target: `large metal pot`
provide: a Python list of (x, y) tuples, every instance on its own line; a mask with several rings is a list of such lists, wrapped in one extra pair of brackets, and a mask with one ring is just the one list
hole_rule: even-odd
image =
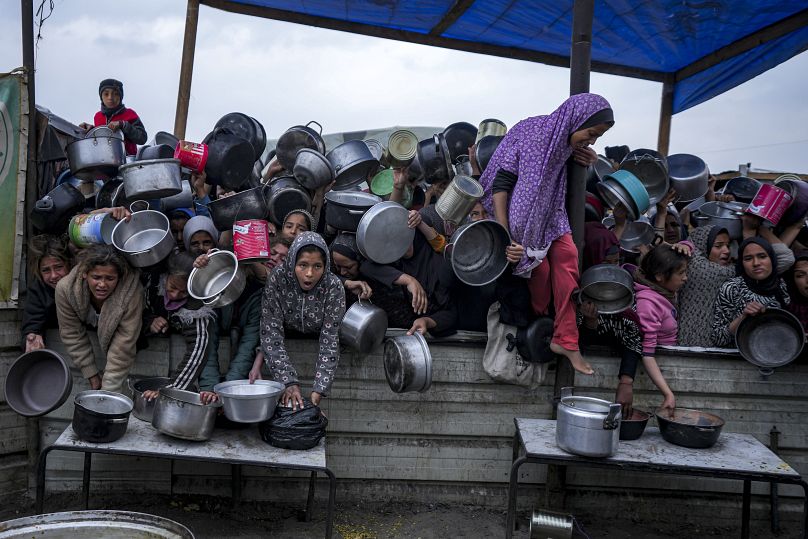
[(452, 223), (456, 225), (463, 222), (466, 218), (471, 210), (483, 195), (484, 191), (480, 183), (468, 176), (455, 176), (441, 195), (436, 204), (435, 208), (439, 216), (444, 220)]
[(73, 215), (81, 212), (85, 205), (86, 201), (84, 196), (77, 188), (70, 184), (65, 183), (57, 186), (36, 202), (30, 216), (32, 223), (36, 229), (48, 233), (63, 233)]
[[(317, 151), (322, 154), (326, 153), (325, 143), (322, 137), (322, 127), (317, 121), (310, 121), (305, 125), (294, 126), (286, 130), (279, 138), (276, 145), (276, 155), (283, 168), (289, 171), (293, 170), (297, 154), (301, 149), (306, 148)], [(308, 126), (315, 124), (319, 129), (319, 133)]]
[(112, 245), (121, 252), (132, 266), (139, 268), (153, 265), (159, 263), (171, 253), (176, 244), (176, 240), (170, 229), (170, 223), (168, 217), (159, 211), (151, 210), (134, 211), (134, 202), (130, 208), (133, 212), (129, 221), (122, 220), (118, 222), (112, 232)]
[(233, 380), (217, 384), (213, 387), (213, 391), (218, 394), (223, 406), (225, 416), (232, 421), (240, 423), (256, 423), (270, 419), (273, 415), (278, 401), (285, 388), (283, 384), (273, 381), (257, 380), (252, 383), (248, 380)]
[(388, 339), (385, 343), (384, 352), (384, 365), (386, 378), (391, 389), (396, 393), (411, 392), (424, 392), (429, 389), (432, 379), (432, 359), (430, 351), (425, 339), (421, 334), (416, 332), (411, 336), (405, 335)]
[(30, 539), (35, 537), (41, 539), (68, 539), (93, 537), (101, 539), (123, 538), (134, 539), (194, 539), (193, 533), (180, 523), (155, 515), (135, 512), (104, 510), (96, 510), (61, 512), (29, 516), (2, 522), (1, 539)]
[(719, 202), (707, 202), (699, 207), (698, 211), (693, 213), (692, 216), (698, 226), (703, 226), (710, 225), (719, 227), (727, 230), (731, 239), (740, 240), (743, 236), (743, 229), (741, 217), (744, 213), (742, 207), (736, 204)]
[(4, 383), (5, 399), (8, 405), (18, 414), (28, 417), (37, 417), (48, 413), (62, 405), (69, 395), (72, 389), (72, 377), (69, 366), (65, 359), (57, 353), (48, 349), (42, 349), (23, 354), (14, 361), (7, 372)]
[(93, 443), (108, 443), (120, 439), (126, 432), (128, 426), (129, 416), (133, 409), (133, 403), (129, 398), (118, 393), (101, 390), (89, 390), (78, 393), (74, 399), (74, 409), (72, 421), (73, 430), (81, 440)]
[(263, 153), (266, 147), (266, 134), (263, 126), (254, 118), (239, 112), (233, 112), (224, 115), (215, 123), (215, 128), (223, 128), (227, 129), (234, 134), (250, 142), (256, 158), (260, 157)]
[(219, 402), (203, 404), (198, 393), (172, 388), (163, 388), (159, 392), (155, 405), (152, 421), (153, 427), (163, 434), (190, 441), (204, 441), (211, 438), (218, 410), (223, 405)]
[(195, 211), (193, 193), (189, 180), (183, 180), (181, 183), (181, 192), (172, 196), (162, 198), (160, 206), (161, 211), (168, 214), (173, 210), (181, 208), (189, 208)]
[(785, 365), (795, 360), (802, 352), (805, 340), (805, 335), (803, 327), (799, 319), (791, 313), (785, 310), (777, 308), (767, 308), (764, 312), (757, 315), (744, 318), (737, 327), (735, 334), (735, 344), (742, 357), (762, 370), (766, 374), (771, 374), (771, 370)]
[(573, 454), (590, 457), (609, 457), (614, 455), (618, 450), (621, 416), (621, 405), (604, 400), (591, 397), (575, 396), (573, 387), (566, 387), (561, 389), (561, 397), (557, 412), (556, 435), (556, 444), (563, 450)]
[(621, 267), (610, 264), (599, 264), (586, 269), (581, 276), (579, 288), (579, 302), (591, 301), (596, 305), (600, 314), (615, 314), (623, 311), (634, 303), (634, 283), (631, 274)]
[(369, 177), (379, 169), (379, 163), (362, 140), (351, 140), (337, 146), (327, 153), (326, 157), (334, 168), (336, 176), (333, 190), (345, 190), (350, 189), (370, 179)]
[(678, 201), (683, 202), (690, 202), (697, 199), (702, 196), (708, 191), (709, 185), (709, 170), (705, 162), (700, 158), (694, 155), (686, 154), (676, 154), (668, 156), (667, 161), (669, 169), (669, 173), (670, 187), (676, 191)]
[(443, 133), (439, 133), (430, 138), (419, 142), (417, 150), (417, 158), (420, 166), (423, 172), (424, 180), (430, 183), (441, 183), (450, 181), (454, 175), (454, 171), (452, 164), (448, 147)]
[(207, 205), (210, 215), (215, 227), (221, 231), (231, 230), (235, 222), (239, 220), (256, 219), (265, 220), (269, 212), (266, 201), (266, 186), (261, 185), (235, 194), (212, 201)]
[(369, 209), (383, 200), (379, 197), (370, 193), (348, 191), (330, 191), (325, 194), (326, 206), (326, 223), (337, 230), (356, 232), (362, 218)]
[(468, 155), (469, 148), (475, 143), (478, 130), (478, 128), (467, 122), (456, 122), (446, 127), (443, 132), (452, 163), (456, 162), (459, 156), (464, 155)]
[(269, 217), (277, 226), (282, 226), (286, 215), (295, 210), (300, 210), (311, 211), (311, 197), (308, 191), (293, 177), (283, 176), (273, 180), (269, 185), (266, 196), (266, 201)]
[(304, 148), (298, 152), (293, 169), (294, 176), (304, 188), (315, 190), (326, 185), (334, 181), (336, 173), (333, 166), (324, 155), (314, 150)]
[(444, 252), (444, 257), (450, 264), (456, 276), (463, 282), (471, 286), (485, 286), (496, 280), (507, 268), (506, 248), (510, 245), (511, 240), (508, 230), (495, 220), (481, 220), (464, 225), (457, 229), (446, 246)]
[(171, 384), (172, 379), (167, 377), (154, 377), (142, 379), (133, 383), (131, 378), (127, 379), (127, 385), (132, 393), (133, 407), (133, 415), (138, 419), (151, 423), (155, 404), (155, 400), (146, 400), (142, 394), (146, 391), (157, 391)]
[(192, 269), (188, 281), (188, 292), (193, 298), (202, 300), (204, 304), (216, 308), (222, 307), (232, 303), (239, 297), (245, 288), (247, 279), (244, 270), (239, 267), (236, 255), (229, 251), (225, 251), (214, 248), (208, 251), (208, 264), (204, 267)]
[(171, 158), (165, 159), (144, 160), (126, 164), (120, 167), (120, 174), (123, 181), (125, 193), (128, 199), (148, 199), (168, 197), (182, 193), (180, 160)]
[(411, 246), (414, 238), (415, 230), (408, 227), (408, 211), (397, 202), (385, 201), (376, 204), (367, 211), (360, 221), (356, 231), (357, 246), (360, 252), (365, 258), (380, 264), (389, 264), (398, 260), (404, 255)]
[(376, 349), (382, 342), (388, 327), (388, 318), (386, 312), (382, 309), (373, 305), (369, 302), (363, 303), (360, 299), (348, 308), (339, 326), (340, 342), (345, 345), (363, 354), (369, 353)]
[(722, 418), (714, 414), (698, 410), (682, 408), (675, 408), (671, 410), (663, 409), (656, 410), (656, 418), (662, 438), (672, 444), (690, 448), (710, 448), (717, 442), (725, 422)]
[(646, 188), (650, 201), (651, 206), (666, 196), (669, 189), (669, 174), (667, 160), (663, 155), (656, 151), (648, 149), (638, 149), (630, 152), (622, 161), (619, 168), (633, 173)]
[(224, 128), (217, 128), (203, 140), (208, 146), (208, 156), (205, 168), (209, 182), (213, 184), (219, 184), (230, 190), (239, 190), (248, 182), (256, 157), (250, 142)]
[(71, 142), (65, 147), (71, 171), (76, 177), (87, 180), (102, 179), (109, 179), (116, 175), (119, 167), (125, 163), (125, 152), (123, 140), (117, 136), (106, 136), (96, 135)]

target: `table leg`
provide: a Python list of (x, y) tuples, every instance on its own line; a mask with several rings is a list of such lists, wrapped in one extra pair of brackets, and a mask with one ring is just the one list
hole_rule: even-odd
[(47, 460), (48, 455), (53, 446), (44, 448), (39, 456), (37, 468), (37, 482), (35, 510), (36, 514), (42, 514), (43, 512), (45, 488), (45, 480)]
[(86, 451), (84, 454), (83, 483), (83, 490), (84, 506), (85, 510), (89, 508), (89, 496), (90, 482), (92, 459), (92, 453)]
[(314, 499), (315, 487), (317, 472), (313, 470), (310, 475), (306, 510), (304, 518), (304, 522), (310, 522), (312, 517), (313, 511)]
[(241, 500), (241, 493), (242, 487), (241, 483), (242, 473), (242, 466), (239, 464), (231, 464), (231, 500), (233, 505), (235, 506), (239, 504)]
[(516, 507), (518, 484), (518, 469), (527, 461), (527, 457), (520, 457), (514, 461), (511, 467), (509, 489), (507, 509), (506, 528), (506, 539), (512, 539), (516, 518)]
[(742, 539), (749, 539), (750, 535), (750, 523), (751, 501), (751, 480), (744, 480), (743, 490), (742, 513), (742, 524), (741, 535)]
[(326, 533), (325, 535), (326, 539), (331, 539), (333, 532), (333, 520), (335, 508), (336, 486), (336, 478), (332, 471), (328, 468), (322, 469), (329, 479), (329, 497), (327, 509), (326, 526)]
[(800, 480), (799, 484), (803, 488), (803, 492), (805, 497), (803, 509), (803, 516), (802, 539), (808, 539), (808, 484), (804, 481)]

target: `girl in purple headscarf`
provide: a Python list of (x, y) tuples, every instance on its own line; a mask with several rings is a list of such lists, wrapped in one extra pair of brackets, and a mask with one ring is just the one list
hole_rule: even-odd
[(614, 124), (613, 112), (607, 100), (598, 95), (585, 93), (572, 96), (550, 115), (527, 118), (516, 124), (503, 139), (480, 179), (485, 192), (482, 202), (487, 212), (509, 229), (514, 243), (507, 250), (509, 260), (517, 265), (513, 274), (528, 278), (532, 305), (537, 314), (546, 314), (552, 297), (555, 309), (554, 335), (551, 344), (553, 352), (564, 355), (578, 372), (591, 375), (594, 371), (579, 352), (575, 307), (571, 297), (579, 279), (577, 250), (572, 240), (571, 231), (565, 208), (567, 181), (566, 165), (569, 158), (589, 155), (588, 148)]

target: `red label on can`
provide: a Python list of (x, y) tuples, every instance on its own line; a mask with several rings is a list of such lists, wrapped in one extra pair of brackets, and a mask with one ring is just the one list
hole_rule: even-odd
[(270, 255), (269, 222), (263, 220), (254, 220), (246, 220), (236, 221), (233, 226), (233, 238), (234, 252), (238, 260), (257, 260), (268, 259)]
[(190, 142), (191, 141), (180, 141), (177, 146), (174, 153), (174, 158), (179, 159), (182, 166), (197, 172), (203, 172), (208, 158), (208, 148), (206, 144)]
[(746, 211), (751, 214), (756, 215), (768, 221), (773, 225), (777, 225), (780, 220), (792, 202), (793, 197), (785, 190), (769, 184), (762, 184)]

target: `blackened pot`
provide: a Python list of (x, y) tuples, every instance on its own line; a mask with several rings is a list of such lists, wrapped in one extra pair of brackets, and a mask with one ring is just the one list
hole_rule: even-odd
[(72, 422), (72, 427), (78, 438), (84, 441), (94, 443), (109, 443), (118, 440), (126, 433), (130, 414), (133, 409), (133, 402), (127, 397), (118, 393), (101, 390), (89, 390), (78, 393), (74, 400), (74, 410)]
[(717, 442), (725, 421), (717, 415), (697, 410), (681, 408), (675, 408), (671, 410), (659, 409), (655, 414), (662, 438), (672, 444), (690, 448), (710, 448)]

